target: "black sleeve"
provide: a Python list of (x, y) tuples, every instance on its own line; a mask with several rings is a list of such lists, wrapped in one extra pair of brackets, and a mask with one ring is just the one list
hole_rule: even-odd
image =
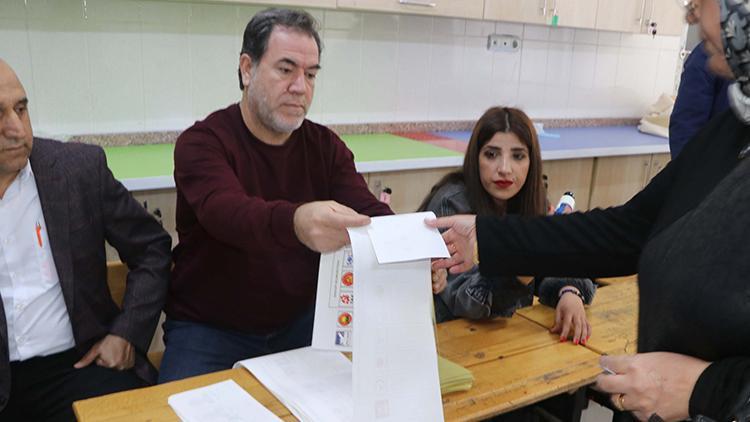
[(691, 396), (689, 406), (689, 412), (691, 416), (703, 415), (718, 421), (729, 421), (734, 419), (734, 415), (737, 410), (747, 404), (750, 384), (750, 357), (736, 357), (713, 362), (701, 375), (696, 383)]
[(619, 276), (636, 273), (638, 259), (642, 248), (649, 236), (667, 193), (671, 187), (675, 162), (670, 162), (647, 186), (624, 205), (616, 207), (562, 215), (530, 218), (514, 215), (502, 217), (478, 216), (476, 225), (481, 274), (488, 276), (522, 274), (538, 276), (585, 277), (589, 278)]

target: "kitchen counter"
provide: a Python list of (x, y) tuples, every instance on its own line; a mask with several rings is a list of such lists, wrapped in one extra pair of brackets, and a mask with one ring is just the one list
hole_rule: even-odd
[[(540, 135), (539, 139), (543, 160), (570, 159), (580, 158), (665, 153), (669, 153), (669, 141), (664, 138), (639, 132), (635, 126), (604, 126), (602, 127), (587, 127), (546, 129), (544, 134)], [(434, 134), (442, 138), (468, 142), (471, 132), (467, 131), (457, 131), (455, 132), (434, 132)]]
[[(341, 135), (344, 141), (354, 154), (357, 171), (365, 173), (452, 167), (460, 166), (470, 133), (466, 131), (451, 132), (421, 132), (385, 134)], [(548, 136), (539, 136), (543, 160), (557, 160), (581, 158), (665, 153), (669, 152), (668, 139), (639, 133), (635, 126), (608, 126), (600, 127), (547, 129)], [(173, 143), (105, 147), (108, 163), (114, 175), (131, 191), (173, 188)]]

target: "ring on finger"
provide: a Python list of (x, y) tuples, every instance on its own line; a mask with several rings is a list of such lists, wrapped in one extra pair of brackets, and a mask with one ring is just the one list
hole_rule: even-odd
[(625, 395), (621, 393), (617, 395), (616, 395), (612, 401), (614, 406), (620, 411), (626, 411), (625, 406)]

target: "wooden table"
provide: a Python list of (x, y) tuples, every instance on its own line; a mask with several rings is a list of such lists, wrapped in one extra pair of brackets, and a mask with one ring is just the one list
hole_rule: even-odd
[(168, 397), (173, 394), (226, 380), (232, 379), (272, 412), (284, 420), (291, 421), (297, 421), (280, 402), (258, 382), (256, 378), (244, 369), (238, 368), (213, 373), (155, 386), (117, 393), (86, 400), (78, 401), (73, 404), (74, 411), (78, 420), (83, 421), (133, 422), (138, 421), (181, 421), (167, 403)]
[[(594, 302), (586, 311), (594, 331), (585, 348), (568, 343), (560, 343), (558, 337), (547, 332), (554, 319), (554, 310), (540, 305), (520, 310), (517, 317), (480, 322), (457, 320), (441, 324), (437, 327), (438, 351), (441, 355), (470, 369), (475, 377), (474, 387), (468, 391), (443, 395), (445, 419), (449, 421), (475, 421), (513, 410), (558, 394), (576, 389), (592, 382), (601, 371), (597, 360), (602, 353), (634, 352), (637, 315), (637, 285), (633, 282), (623, 282), (600, 288)], [(295, 420), (284, 406), (269, 393), (250, 373), (243, 369), (234, 369), (191, 378), (162, 385), (114, 394), (77, 402), (73, 406), (78, 419), (85, 422), (98, 421), (178, 421), (177, 417), (166, 402), (171, 394), (229, 379), (233, 379), (261, 403), (284, 420)]]
[(596, 284), (603, 286), (608, 286), (614, 284), (626, 283), (633, 282), (637, 282), (637, 273), (632, 275), (619, 277), (599, 278), (594, 280)]
[[(600, 287), (597, 291), (594, 301), (586, 310), (588, 320), (592, 327), (593, 333), (591, 337), (587, 342), (586, 347), (599, 354), (631, 354), (636, 353), (637, 343), (638, 303), (638, 287), (636, 279), (627, 280)], [(550, 327), (554, 324), (555, 309), (539, 305), (518, 310), (517, 314), (544, 327)]]
[(467, 391), (448, 394), (443, 396), (445, 419), (449, 421), (475, 421), (510, 411), (577, 388), (592, 382), (601, 371), (598, 366), (598, 354), (585, 348), (567, 343), (560, 343), (558, 337), (549, 333), (547, 329), (524, 318), (515, 317), (482, 322), (458, 320), (440, 324), (437, 331), (439, 354), (470, 369), (475, 377), (474, 387)]

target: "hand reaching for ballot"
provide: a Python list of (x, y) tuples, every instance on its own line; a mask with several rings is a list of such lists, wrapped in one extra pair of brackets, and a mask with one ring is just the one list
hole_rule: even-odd
[(99, 366), (119, 370), (124, 370), (132, 368), (135, 362), (135, 353), (133, 345), (123, 338), (112, 334), (109, 334), (95, 344), (74, 366), (77, 369), (83, 368), (94, 362)]
[(319, 252), (329, 252), (334, 251), (350, 243), (349, 237), (346, 228), (363, 226), (370, 223), (370, 218), (334, 201), (315, 201), (300, 206), (294, 213), (293, 221), (295, 233), (300, 242), (312, 250)]
[(455, 215), (436, 219), (424, 220), (428, 226), (443, 229), (449, 229), (441, 234), (452, 257), (445, 259), (437, 260), (433, 262), (433, 269), (449, 269), (450, 273), (454, 274), (466, 271), (470, 269), (475, 265), (474, 260), (474, 251), (477, 240), (476, 237), (476, 215)]

